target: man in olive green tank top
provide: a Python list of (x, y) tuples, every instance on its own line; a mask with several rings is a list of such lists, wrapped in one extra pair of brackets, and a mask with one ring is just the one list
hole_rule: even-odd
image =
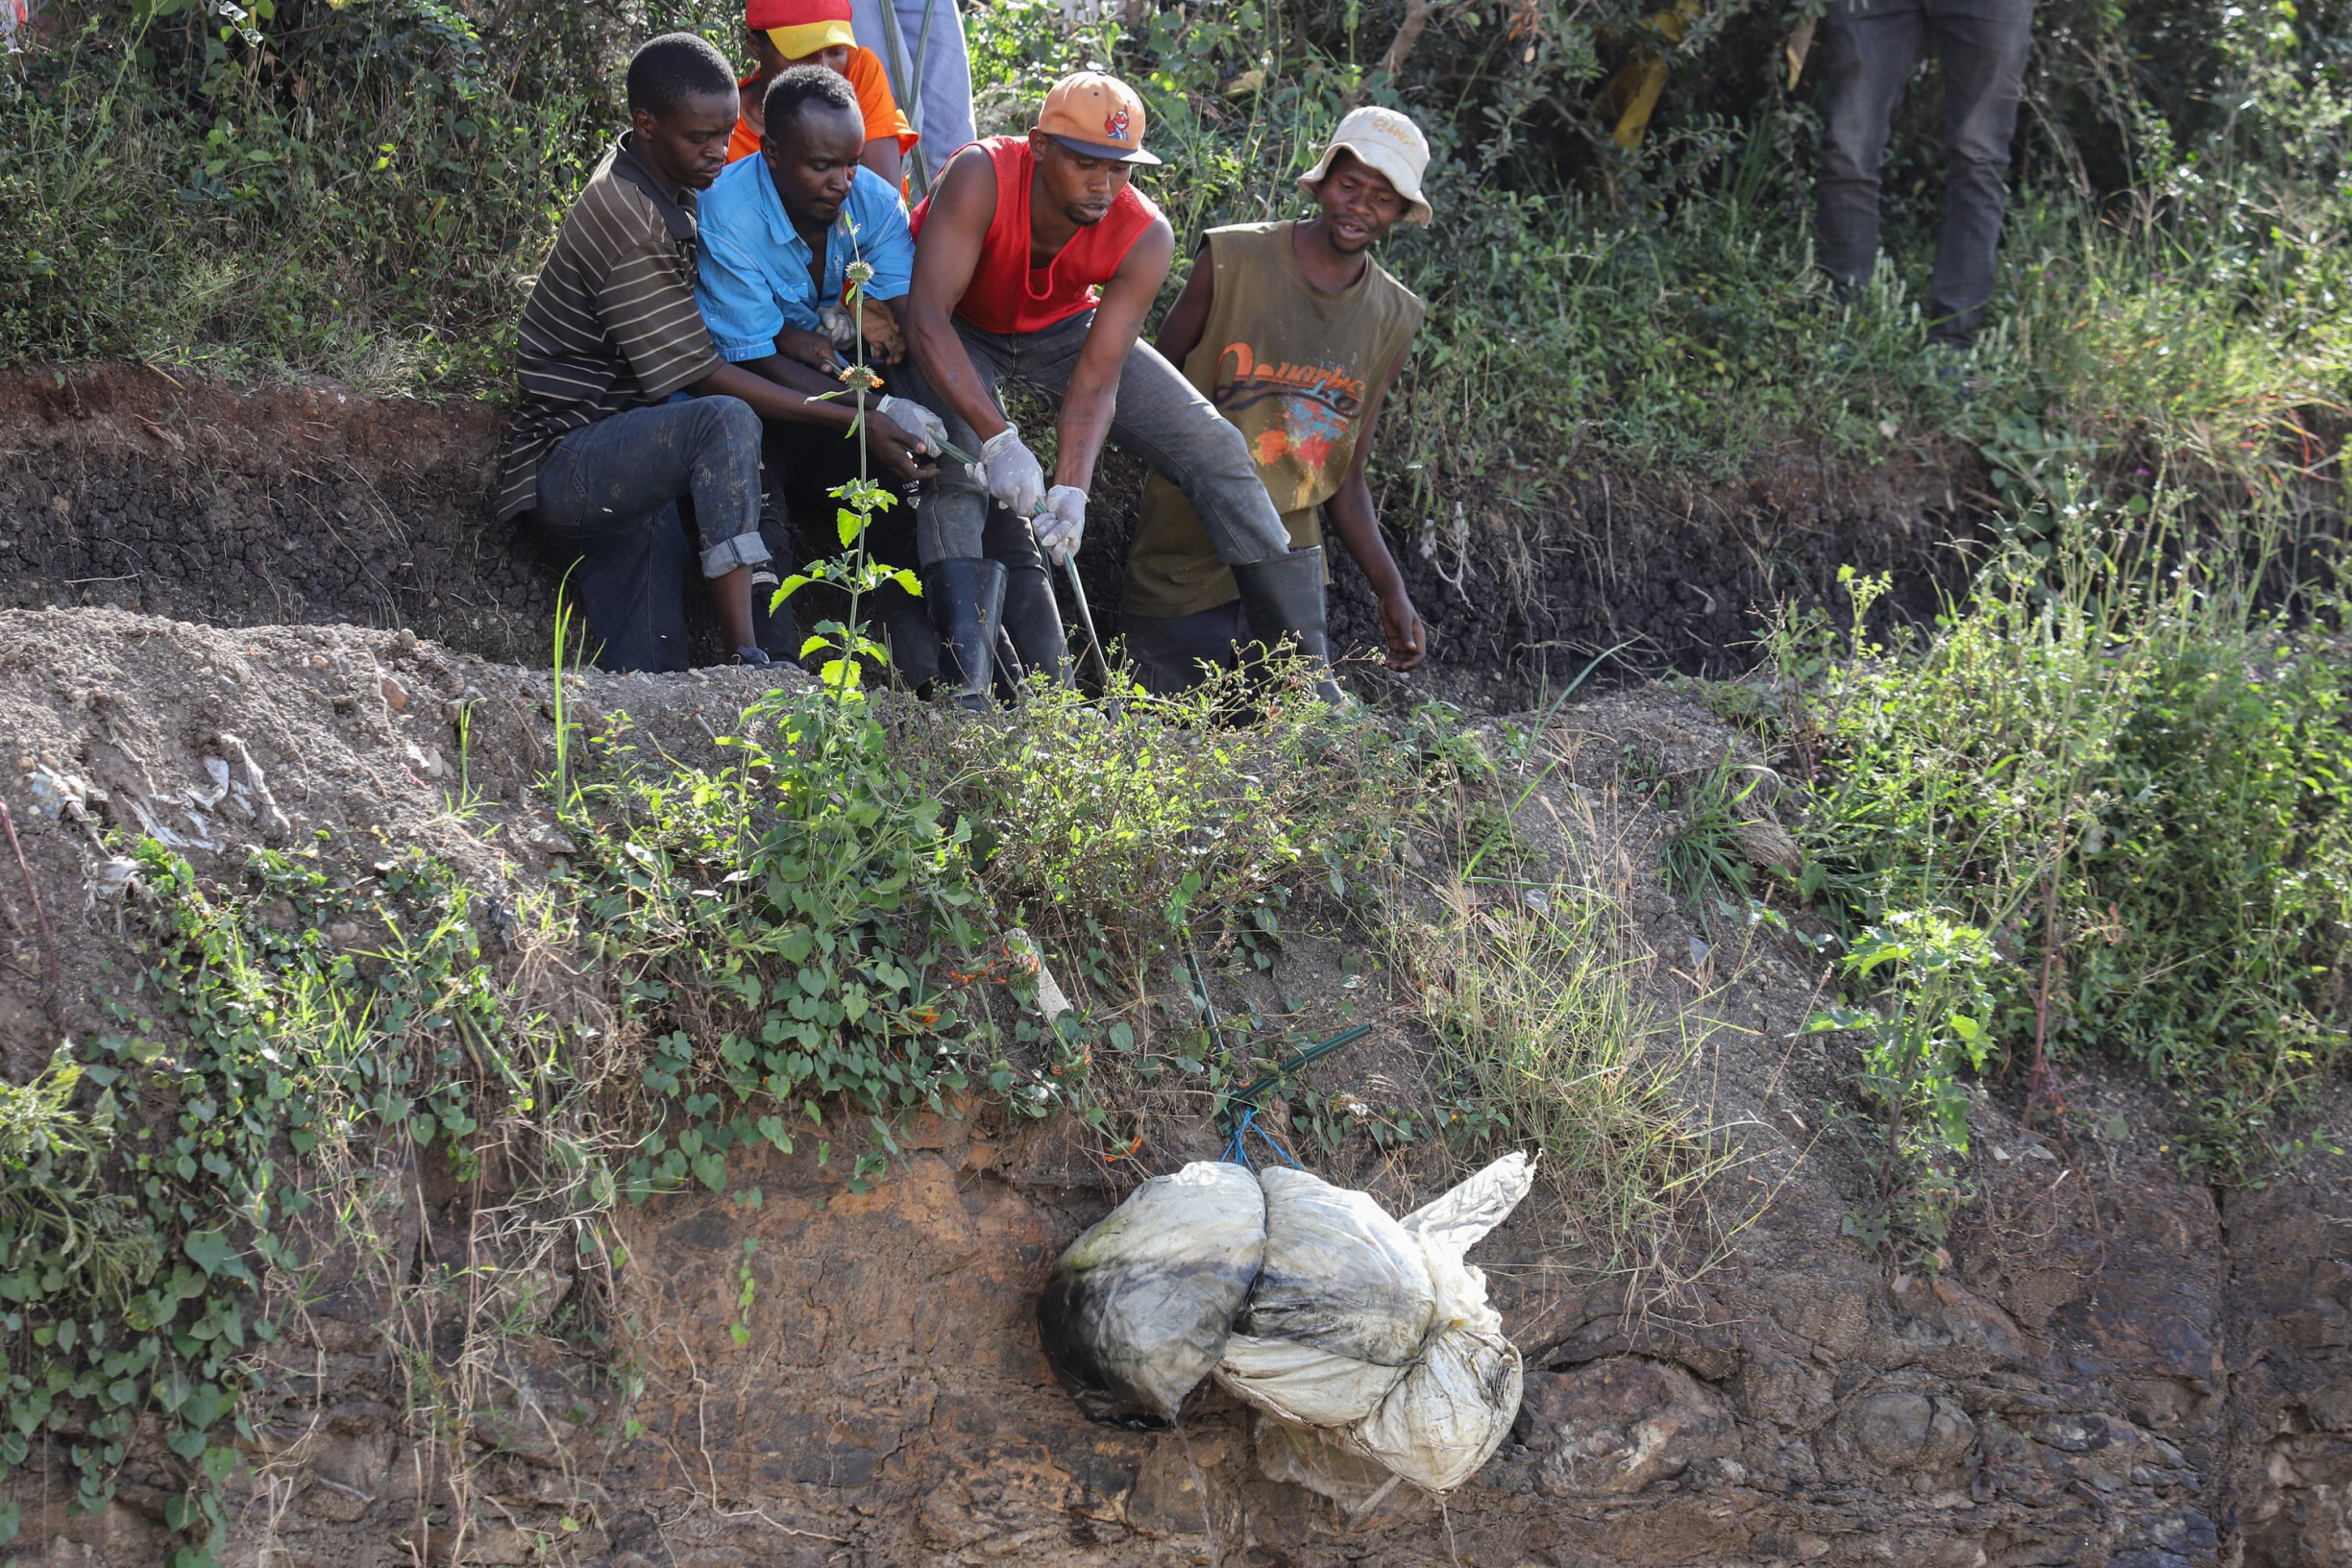
[[(1319, 163), (1298, 182), (1319, 207), (1309, 219), (1214, 229), (1206, 236), (1187, 287), (1164, 322), (1155, 345), (1244, 435), (1295, 551), (1322, 544), (1324, 511), (1378, 595), (1390, 669), (1410, 669), (1425, 655), (1425, 631), (1379, 526), (1363, 467), (1383, 399), (1408, 355), (1424, 305), (1367, 255), (1400, 222), (1427, 223), (1432, 212), (1419, 188), (1429, 151), (1416, 126), (1394, 110), (1366, 107), (1345, 117)], [(1148, 690), (1173, 694), (1204, 679), (1205, 666), (1234, 669), (1248, 634), (1234, 576), (1220, 561), (1199, 519), (1174, 485), (1155, 475), (1147, 484), (1128, 562), (1121, 619), (1129, 656)]]

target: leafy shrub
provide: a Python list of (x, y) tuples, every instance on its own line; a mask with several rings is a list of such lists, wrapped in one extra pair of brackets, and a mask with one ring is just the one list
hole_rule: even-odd
[(643, 1063), (649, 1132), (622, 1173), (625, 1190), (638, 1199), (695, 1181), (723, 1192), (728, 1150), (765, 1142), (791, 1153), (795, 1131), (825, 1133), (828, 1103), (874, 1135), (850, 1178), (860, 1191), (888, 1164), (890, 1122), (914, 1110), (941, 1111), (979, 1080), (1036, 1114), (1050, 1110), (1075, 1065), (1062, 1060), (1017, 1073), (978, 981), (1005, 964), (970, 858), (970, 827), (904, 768), (870, 704), (831, 692), (775, 693), (748, 711), (730, 745), (743, 760), (716, 772), (625, 770), (576, 788), (565, 814), (587, 851), (577, 875), (579, 939), (607, 965)]
[[(1792, 446), (1871, 458), (1937, 428), (1981, 437), (2007, 411), (2242, 469), (2345, 389), (2352, 347), (2343, 329), (2341, 5), (2332, 0), (2298, 15), (2165, 2), (2046, 7), (1997, 317), (1966, 402), (1923, 360), (1918, 307), (1936, 200), (1936, 105), (1926, 92), (1906, 107), (1887, 180), (1892, 270), (1858, 306), (1837, 306), (1809, 265), (1810, 85), (1791, 95), (1774, 68), (1784, 20), (1745, 3), (1713, 9), (1669, 48), (1646, 0), (1436, 8), (1391, 73), (1406, 0), (1332, 7), (1288, 0), (1129, 11), (1139, 25), (1070, 25), (1056, 0), (1007, 0), (968, 14), (982, 125), (1018, 124), (1056, 73), (1093, 60), (1139, 84), (1171, 165), (1151, 183), (1188, 250), (1207, 226), (1300, 211), (1290, 180), (1346, 108), (1366, 97), (1409, 110), (1433, 135), (1437, 229), (1399, 234), (1384, 257), (1433, 306), (1412, 370), (1397, 390), (1376, 478), (1401, 528), (1471, 505), (1493, 526), (1552, 506), (1588, 460), (1716, 479)], [(468, 11), (434, 0), (288, 0), (245, 11), (193, 1), (70, 0), (41, 45), (0, 67), (0, 359), (28, 366), (109, 355), (253, 372), (328, 372), (371, 389), (505, 393), (513, 319), (560, 210), (620, 123), (616, 66), (642, 31), (684, 25), (738, 50), (740, 9), (715, 0), (657, 2), (625, 27), (595, 8)], [(1632, 151), (1612, 141), (1605, 78), (1649, 51), (1669, 68), (1659, 113)]]
[(1343, 898), (1358, 878), (1383, 875), (1422, 806), (1429, 771), (1444, 767), (1367, 714), (1334, 712), (1313, 699), (1303, 671), (1283, 677), (1254, 719), (1235, 719), (1245, 687), (1230, 678), (1168, 699), (1132, 692), (1110, 712), (1072, 692), (1035, 687), (1009, 725), (954, 724), (921, 743), (937, 749), (928, 765), (971, 824), (983, 879), (997, 901), (1074, 951), (1108, 945), (1129, 958), (1188, 932), (1213, 941), (1281, 880), (1299, 875)]
[(1801, 885), (1852, 929), (1941, 914), (1989, 933), (2004, 958), (1987, 975), (1995, 1053), (2010, 1065), (2098, 1049), (2139, 1062), (2176, 1092), (2196, 1156), (2218, 1175), (2238, 1174), (2344, 1045), (2344, 937), (2352, 928), (2352, 730), (2340, 652), (2325, 631), (2254, 614), (2230, 569), (2133, 551), (2137, 517), (2079, 495), (2044, 558), (2020, 550), (1997, 560), (1930, 634), (1874, 646), (1858, 629), (1875, 584), (1855, 582), (1857, 614), (1843, 661), (1807, 653), (1802, 632), (1784, 628), (1776, 646), (1785, 668), (1820, 672), (1783, 743), (1815, 784), (1801, 834), (1812, 855)]
[[(137, 1428), (148, 1426), (185, 1468), (164, 1518), (184, 1534), (172, 1568), (215, 1564), (227, 1521), (219, 1486), (243, 1462), (228, 1425), (259, 1354), (318, 1268), (348, 1261), (351, 1235), (323, 1249), (309, 1227), (322, 1214), (352, 1224), (378, 1162), (431, 1147), (468, 1178), (478, 1171), (482, 1118), (549, 1093), (554, 1058), (517, 1048), (528, 1032), (509, 1022), (484, 967), (466, 890), (420, 856), (394, 857), (338, 887), (310, 856), (256, 853), (242, 885), (202, 891), (186, 862), (149, 842), (137, 847), (148, 967), (132, 992), (110, 1003), (119, 1023), (79, 1071), (61, 1056), (30, 1087), (0, 1090), (0, 1344), (8, 1347), (0, 1374), (0, 1477), (28, 1459), (31, 1442), (56, 1442), (76, 1480), (75, 1507), (103, 1507)], [(508, 1128), (498, 1143), (509, 1182), (536, 1192), (576, 1184), (584, 1164), (576, 1146), (560, 1157), (561, 1120), (541, 1116)], [(76, 1077), (103, 1090), (75, 1110)], [(0, 1541), (16, 1529), (13, 1514), (0, 1510)]]

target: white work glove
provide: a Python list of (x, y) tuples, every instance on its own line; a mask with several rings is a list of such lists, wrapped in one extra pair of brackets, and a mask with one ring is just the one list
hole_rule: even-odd
[(836, 349), (845, 354), (854, 353), (858, 345), (859, 333), (858, 321), (845, 305), (834, 303), (822, 306), (819, 312), (819, 333), (828, 338)]
[(1010, 426), (984, 443), (980, 453), (989, 492), (994, 501), (1010, 509), (1017, 517), (1027, 518), (1038, 510), (1046, 488), (1045, 477), (1038, 459), (1020, 440), (1017, 427)]
[(1037, 544), (1056, 566), (1066, 566), (1077, 553), (1084, 530), (1087, 501), (1086, 492), (1074, 486), (1055, 485), (1048, 491), (1032, 524)]
[(943, 418), (925, 405), (902, 397), (884, 395), (874, 404), (874, 410), (922, 440), (928, 453), (937, 454), (941, 453), (949, 438)]

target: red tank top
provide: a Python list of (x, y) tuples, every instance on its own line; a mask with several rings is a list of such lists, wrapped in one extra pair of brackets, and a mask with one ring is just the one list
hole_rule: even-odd
[[(1162, 215), (1154, 203), (1129, 185), (1121, 188), (1105, 219), (1076, 232), (1045, 269), (1031, 270), (1031, 194), (1036, 156), (1026, 136), (995, 136), (974, 144), (985, 148), (993, 165), (998, 188), (995, 209), (966, 292), (955, 312), (983, 331), (1002, 334), (1037, 332), (1095, 306), (1101, 284), (1113, 277), (1137, 239)], [(931, 203), (927, 196), (910, 215), (910, 228), (919, 237)]]

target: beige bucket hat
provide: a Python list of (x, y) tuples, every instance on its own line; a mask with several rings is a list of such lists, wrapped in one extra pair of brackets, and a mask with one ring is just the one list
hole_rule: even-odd
[(1301, 189), (1310, 192), (1327, 176), (1338, 151), (1345, 150), (1388, 179), (1409, 205), (1404, 222), (1425, 225), (1431, 222), (1434, 213), (1422, 192), (1421, 184), (1431, 154), (1426, 137), (1409, 117), (1384, 107), (1368, 106), (1353, 110), (1340, 121), (1328, 147), (1313, 167), (1297, 181)]

